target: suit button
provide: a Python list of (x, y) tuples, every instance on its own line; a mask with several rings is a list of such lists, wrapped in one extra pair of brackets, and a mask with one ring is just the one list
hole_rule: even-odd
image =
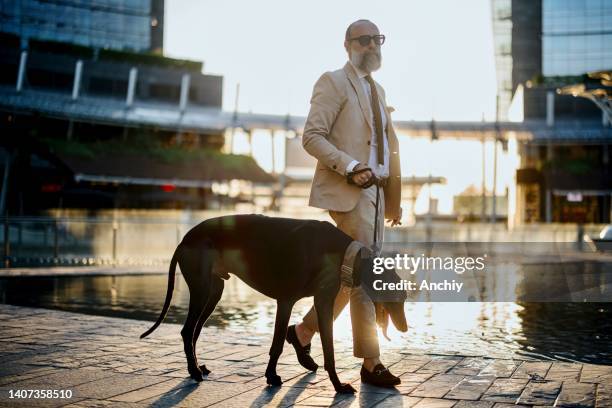
[(371, 145), (371, 141), (369, 141), (368, 140), (367, 145)]
[(332, 166), (334, 170), (338, 167), (335, 165)]

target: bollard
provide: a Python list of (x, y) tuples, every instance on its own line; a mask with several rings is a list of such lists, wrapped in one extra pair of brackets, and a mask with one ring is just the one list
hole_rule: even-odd
[(583, 245), (584, 229), (584, 225), (582, 224), (578, 224), (577, 227), (577, 243), (576, 241), (578, 251), (583, 251)]
[(112, 252), (113, 266), (117, 266), (117, 225), (118, 224), (114, 223), (113, 224)]

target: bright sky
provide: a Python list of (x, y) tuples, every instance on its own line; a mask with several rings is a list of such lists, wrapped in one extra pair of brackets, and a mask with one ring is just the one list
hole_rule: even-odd
[[(311, 0), (305, 1), (271, 0), (169, 0), (166, 4), (164, 49), (167, 56), (204, 61), (204, 73), (224, 75), (223, 109), (234, 110), (236, 83), (240, 83), (239, 110), (263, 113), (307, 115), (313, 83), (324, 71), (341, 68), (347, 59), (343, 44), (344, 33), (349, 23), (361, 18), (371, 19), (388, 38), (382, 49), (383, 66), (373, 77), (385, 87), (388, 103), (396, 108), (393, 119), (412, 120), (471, 120), (494, 120), (496, 85), (489, 0), (367, 1), (358, 0), (348, 1)], [(448, 178), (448, 186), (433, 187), (432, 195), (440, 200), (440, 211), (451, 212), (452, 196), (462, 191), (470, 184), (481, 185), (481, 145), (473, 142), (439, 141), (432, 146), (424, 139), (411, 139), (403, 135), (401, 143), (402, 173), (407, 174), (443, 176)], [(271, 166), (269, 139), (255, 137), (254, 155), (263, 167), (269, 170)], [(503, 171), (498, 182), (498, 192), (503, 192), (505, 183)], [(504, 165), (504, 157), (500, 157), (500, 166)], [(489, 169), (488, 186), (492, 185)], [(423, 210), (426, 202), (418, 204)]]

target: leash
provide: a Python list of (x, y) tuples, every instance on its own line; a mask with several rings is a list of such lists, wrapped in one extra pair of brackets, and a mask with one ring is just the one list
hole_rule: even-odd
[(372, 248), (373, 252), (379, 255), (378, 240), (378, 235), (377, 237), (379, 219), (380, 191), (380, 180), (376, 176), (373, 171), (370, 167), (365, 167), (355, 171), (347, 172), (347, 182), (350, 184), (355, 185), (352, 179), (354, 175), (364, 172), (369, 171), (373, 174), (371, 177), (365, 184), (360, 186), (362, 189), (366, 189), (374, 185), (376, 186), (376, 200), (374, 205), (375, 209), (374, 229), (373, 238), (373, 243)]
[[(378, 182), (375, 183), (376, 187), (376, 191), (375, 212), (374, 229), (373, 246), (374, 252), (378, 255), (377, 237), (378, 227), (379, 211), (380, 191), (380, 187)], [(372, 178), (375, 178), (374, 174)]]

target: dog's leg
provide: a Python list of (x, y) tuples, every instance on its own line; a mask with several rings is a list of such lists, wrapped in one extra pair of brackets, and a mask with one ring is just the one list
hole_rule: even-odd
[(184, 351), (187, 359), (188, 371), (191, 377), (198, 382), (203, 380), (202, 372), (198, 366), (197, 359), (195, 355), (194, 344), (194, 331), (200, 315), (206, 304), (206, 299), (200, 294), (191, 293), (190, 298), (189, 311), (183, 328), (181, 331), (181, 335), (183, 339), (184, 347)]
[(291, 313), (294, 303), (293, 301), (279, 301), (277, 303), (277, 308), (274, 333), (272, 344), (269, 352), (270, 358), (265, 374), (267, 380), (267, 384), (275, 386), (280, 386), (282, 383), (281, 377), (277, 375), (276, 369), (278, 360), (282, 352), (284, 343), (287, 333), (287, 329)]
[(188, 367), (188, 371), (191, 377), (198, 382), (203, 380), (202, 372), (198, 366), (197, 359), (194, 348), (194, 339), (195, 329), (199, 319), (207, 303), (211, 287), (210, 282), (212, 263), (206, 255), (206, 251), (194, 250), (183, 251), (182, 258), (179, 262), (181, 270), (189, 288), (190, 294), (189, 311), (183, 329), (181, 330)]
[[(194, 332), (193, 341), (194, 354), (196, 349), (196, 344), (201, 332), (203, 326), (214, 310), (222, 295), (224, 287), (224, 283), (222, 279), (214, 275), (212, 278), (210, 294), (205, 307), (200, 316)], [(198, 366), (204, 375), (210, 374), (210, 370), (208, 370), (205, 364)]]
[(336, 372), (333, 341), (333, 306), (337, 291), (323, 290), (316, 294), (314, 298), (315, 308), (317, 312), (318, 322), (324, 357), (324, 366), (337, 393), (353, 393), (357, 391), (348, 383), (341, 383)]

